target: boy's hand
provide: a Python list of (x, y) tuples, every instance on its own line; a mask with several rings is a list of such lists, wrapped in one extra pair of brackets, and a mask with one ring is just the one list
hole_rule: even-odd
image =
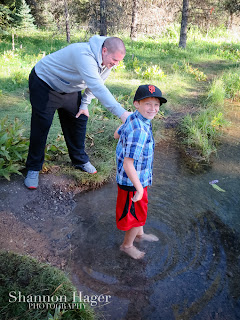
[(119, 126), (116, 130), (114, 134), (114, 138), (117, 139), (119, 139), (120, 135), (119, 136), (118, 131), (121, 126)]
[(141, 200), (143, 196), (143, 189), (140, 191), (136, 191), (136, 193), (135, 193), (133, 198), (132, 199), (133, 202), (136, 202)]
[(136, 202), (142, 199), (144, 190), (143, 191), (143, 187), (138, 177), (138, 175), (134, 166), (134, 159), (126, 157), (124, 158), (123, 167), (128, 177), (131, 181), (136, 189), (136, 193), (134, 195), (132, 199), (133, 202)]

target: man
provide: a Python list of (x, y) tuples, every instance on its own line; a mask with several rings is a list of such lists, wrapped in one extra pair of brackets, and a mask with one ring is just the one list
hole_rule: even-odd
[[(85, 151), (85, 138), (87, 121), (89, 116), (88, 106), (94, 96), (111, 112), (120, 118), (124, 123), (129, 114), (114, 98), (104, 84), (104, 82), (110, 73), (112, 67), (117, 66), (124, 57), (126, 53), (125, 46), (121, 39), (114, 37), (93, 36), (87, 43), (74, 43), (41, 59), (34, 67), (29, 77), (29, 82), (30, 100), (32, 108), (30, 144), (26, 167), (28, 171), (27, 176), (24, 182), (27, 188), (34, 189), (38, 188), (39, 172), (42, 168), (44, 160), (44, 152), (48, 133), (51, 126), (55, 111), (58, 110), (60, 122), (67, 146), (70, 158), (74, 167), (83, 171), (93, 174), (97, 172), (94, 166), (90, 163), (89, 158)], [(85, 90), (82, 96), (80, 91)]]

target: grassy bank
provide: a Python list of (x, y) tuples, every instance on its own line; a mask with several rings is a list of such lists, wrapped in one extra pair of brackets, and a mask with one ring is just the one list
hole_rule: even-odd
[[(23, 256), (13, 253), (0, 251), (0, 298), (1, 302), (0, 311), (0, 319), (43, 320), (59, 319), (90, 320), (94, 319), (94, 313), (86, 303), (82, 308), (73, 308), (70, 311), (70, 306), (65, 308), (61, 307), (59, 311), (57, 307), (63, 302), (67, 305), (73, 303), (73, 293), (78, 291), (72, 284), (66, 275), (58, 269), (46, 264), (41, 264), (36, 260), (27, 256)], [(42, 307), (48, 303), (48, 307)], [(35, 308), (33, 302), (36, 300)], [(39, 303), (37, 308), (38, 301)]]
[(225, 118), (225, 111), (226, 107), (224, 107), (226, 99), (239, 100), (240, 88), (240, 69), (236, 69), (234, 73), (227, 71), (220, 76), (215, 78), (210, 85), (208, 89), (208, 96), (203, 100), (202, 105), (194, 115), (189, 114), (183, 118), (180, 124), (180, 135), (182, 135), (182, 143), (195, 152), (195, 159), (200, 162), (209, 163), (212, 155), (217, 152), (217, 146), (223, 133), (223, 129), (227, 127), (230, 123)]
[[(217, 113), (211, 113), (207, 126), (210, 130), (215, 118), (219, 121), (219, 105), (222, 109), (222, 102), (214, 106), (211, 100), (212, 80), (217, 79), (223, 83), (224, 94), (222, 98), (230, 97), (234, 99), (239, 96), (239, 79), (240, 43), (224, 30), (212, 30), (206, 35), (200, 34), (196, 29), (189, 33), (187, 50), (178, 49), (178, 28), (174, 26), (168, 29), (165, 35), (158, 37), (139, 37), (138, 42), (132, 42), (128, 37), (123, 37), (127, 50), (126, 57), (116, 70), (112, 72), (106, 83), (107, 86), (119, 102), (128, 110), (133, 110), (132, 99), (135, 89), (141, 84), (152, 83), (159, 86), (168, 100), (165, 110), (162, 110), (161, 116), (153, 121), (155, 134), (159, 133), (162, 125), (162, 118), (184, 110), (191, 110), (191, 114), (198, 114), (197, 118), (190, 116), (184, 121), (192, 126), (191, 121), (200, 117), (198, 113), (211, 108), (218, 109)], [(0, 96), (0, 112), (1, 118), (8, 117), (9, 124), (13, 122), (16, 117), (22, 122), (23, 136), (28, 137), (31, 109), (28, 97), (27, 81), (29, 72), (36, 62), (44, 56), (67, 45), (63, 37), (49, 32), (37, 31), (33, 33), (15, 35), (15, 50), (12, 50), (11, 36), (5, 36), (0, 39), (0, 79), (1, 83)], [(58, 119), (55, 117), (48, 139), (45, 170), (50, 170), (53, 164), (60, 171), (74, 177), (78, 184), (84, 184), (90, 186), (96, 186), (114, 176), (115, 164), (115, 152), (116, 142), (113, 138), (113, 134), (120, 121), (104, 109), (97, 100), (93, 100), (90, 106), (90, 115), (86, 143), (86, 148), (92, 161), (98, 170), (98, 175), (91, 176), (72, 169), (63, 139)], [(72, 42), (85, 41), (89, 38), (84, 34), (77, 34), (72, 37)], [(0, 172), (11, 164), (5, 155), (0, 151), (5, 162), (0, 162)], [(184, 141), (193, 148), (197, 144), (188, 137)], [(189, 135), (188, 131), (183, 125), (184, 134)], [(19, 161), (24, 163), (25, 153)], [(236, 75), (233, 82), (232, 73)], [(208, 132), (205, 138), (209, 138)], [(225, 124), (221, 121), (221, 126)], [(216, 132), (217, 127), (213, 127)]]

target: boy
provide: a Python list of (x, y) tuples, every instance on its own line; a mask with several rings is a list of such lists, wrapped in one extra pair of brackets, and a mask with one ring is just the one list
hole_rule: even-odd
[(118, 185), (118, 193), (116, 209), (116, 218), (117, 228), (121, 230), (126, 231), (124, 240), (119, 250), (123, 251), (131, 257), (135, 259), (143, 258), (145, 252), (138, 250), (133, 244), (134, 240), (138, 242), (142, 240), (153, 241), (158, 241), (157, 236), (143, 233), (143, 226), (146, 222), (147, 214), (148, 197), (146, 188), (152, 184), (152, 170), (154, 146), (154, 141), (152, 131), (151, 121), (157, 114), (162, 103), (167, 103), (166, 99), (162, 97), (162, 92), (156, 86), (150, 85), (140, 85), (136, 92), (133, 103), (137, 110), (127, 118), (125, 124), (118, 128), (114, 134), (114, 138), (119, 140), (116, 150), (117, 172), (116, 178)]

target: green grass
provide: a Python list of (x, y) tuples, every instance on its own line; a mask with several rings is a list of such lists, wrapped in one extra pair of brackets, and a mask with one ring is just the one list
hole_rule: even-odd
[[(66, 275), (60, 270), (49, 265), (40, 263), (36, 260), (27, 256), (23, 256), (13, 253), (0, 251), (0, 298), (1, 302), (0, 309), (0, 318), (4, 320), (10, 319), (21, 320), (47, 320), (48, 312), (47, 308), (29, 309), (29, 306), (27, 302), (13, 302), (17, 299), (9, 296), (9, 292), (13, 296), (18, 297), (18, 292), (21, 292), (21, 296), (25, 296), (27, 301), (27, 295), (36, 296), (55, 296), (55, 302), (58, 297), (60, 302), (60, 296), (65, 296), (68, 303), (73, 302), (73, 292), (77, 290)], [(61, 318), (62, 320), (66, 319), (73, 320), (94, 320), (94, 313), (87, 304), (85, 309), (75, 309), (72, 311), (68, 310)], [(49, 310), (52, 315), (55, 310)]]
[(230, 71), (224, 73), (223, 76), (222, 80), (223, 79), (226, 96), (228, 98), (232, 100), (236, 100), (239, 101), (240, 97), (240, 68)]
[(222, 134), (222, 128), (228, 124), (224, 116), (224, 101), (226, 97), (225, 92), (224, 84), (221, 78), (214, 80), (210, 86), (207, 99), (205, 101), (205, 105), (193, 115), (188, 114), (188, 115), (184, 117), (180, 124), (180, 132), (183, 136), (183, 140), (182, 143), (186, 145), (188, 148), (192, 148), (197, 151), (200, 159), (209, 162), (211, 155), (217, 151), (217, 145)]
[[(123, 37), (127, 51), (124, 61), (110, 76), (105, 83), (119, 102), (128, 110), (133, 110), (132, 99), (135, 91), (140, 84), (152, 83), (159, 87), (168, 100), (167, 105), (163, 107), (166, 116), (188, 107), (197, 112), (199, 107), (203, 108), (207, 96), (209, 105), (213, 105), (213, 98), (218, 105), (223, 95), (219, 90), (212, 87), (212, 92), (208, 93), (209, 81), (213, 73), (217, 81), (224, 81), (224, 98), (236, 99), (239, 95), (239, 84), (238, 80), (240, 56), (240, 43), (223, 28), (210, 30), (208, 35), (200, 33), (197, 29), (190, 28), (186, 50), (178, 49), (179, 31), (179, 26), (172, 25), (160, 36), (150, 37), (140, 36), (138, 42), (133, 42), (127, 36)], [(29, 135), (31, 108), (28, 97), (27, 79), (30, 71), (37, 61), (46, 54), (53, 52), (67, 45), (64, 35), (59, 35), (44, 31), (37, 31), (26, 33), (22, 32), (15, 36), (15, 50), (12, 51), (11, 36), (1, 36), (0, 41), (0, 79), (1, 83), (0, 96), (0, 114), (2, 119), (7, 115), (10, 123), (17, 117), (23, 122), (26, 136)], [(120, 124), (119, 120), (108, 112), (94, 99), (90, 107), (90, 115), (86, 143), (87, 150), (91, 160), (98, 169), (98, 174), (90, 177), (83, 173), (72, 169), (62, 139), (58, 140), (61, 130), (58, 118), (55, 118), (48, 137), (48, 164), (56, 164), (61, 166), (63, 171), (77, 178), (77, 183), (89, 185), (98, 185), (107, 180), (114, 175), (116, 142), (112, 136), (116, 127)], [(88, 40), (88, 35), (77, 33), (71, 38), (72, 42)], [(161, 119), (153, 120), (157, 123), (155, 127), (159, 127)], [(197, 97), (192, 94), (197, 91)], [(55, 156), (60, 152), (60, 158)]]
[(196, 150), (201, 158), (199, 159), (209, 162), (211, 155), (217, 150), (216, 145), (218, 141), (219, 136), (221, 133), (221, 128), (224, 123), (223, 114), (217, 110), (212, 108), (207, 109), (198, 111), (194, 116), (188, 115), (182, 120), (180, 127), (181, 132), (186, 136), (183, 140), (183, 143), (187, 145), (187, 146)]
[(216, 78), (212, 83), (208, 94), (207, 101), (208, 105), (215, 106), (213, 107), (219, 108), (223, 107), (225, 98), (226, 98), (226, 94), (223, 81), (222, 78)]

